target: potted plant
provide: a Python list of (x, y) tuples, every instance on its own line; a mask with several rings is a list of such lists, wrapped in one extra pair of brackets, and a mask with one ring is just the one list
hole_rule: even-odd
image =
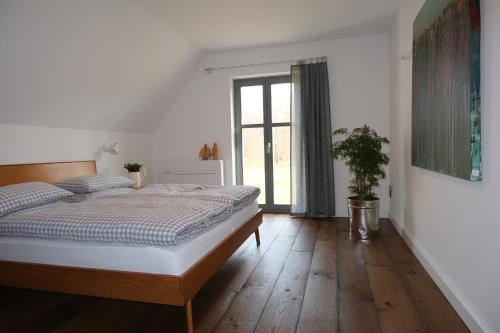
[(144, 178), (146, 175), (146, 170), (143, 166), (142, 164), (136, 163), (125, 163), (124, 167), (129, 173), (129, 178), (135, 181), (134, 188), (139, 188), (142, 186), (142, 182)]
[(345, 128), (339, 129), (333, 132), (333, 136), (343, 136), (344, 139), (333, 143), (331, 147), (332, 158), (344, 161), (350, 172), (354, 176), (349, 187), (350, 192), (354, 195), (347, 199), (350, 227), (350, 234), (354, 236), (357, 230), (361, 239), (366, 239), (374, 237), (378, 234), (379, 226), (379, 200), (373, 190), (379, 185), (379, 180), (385, 178), (384, 166), (388, 165), (390, 156), (382, 151), (384, 144), (389, 144), (389, 140), (385, 137), (379, 136), (376, 131), (365, 125), (362, 127), (353, 129), (352, 132)]

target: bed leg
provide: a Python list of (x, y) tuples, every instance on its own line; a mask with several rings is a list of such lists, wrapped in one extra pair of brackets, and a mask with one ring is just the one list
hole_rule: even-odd
[(193, 325), (192, 305), (191, 300), (190, 299), (186, 304), (185, 307), (186, 315), (186, 319), (187, 329), (188, 333), (192, 333), (194, 332)]
[(257, 246), (260, 246), (260, 235), (258, 227), (255, 231), (255, 234)]

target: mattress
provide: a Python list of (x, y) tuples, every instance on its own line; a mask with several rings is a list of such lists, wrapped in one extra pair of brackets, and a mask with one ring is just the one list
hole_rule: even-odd
[(180, 245), (167, 247), (135, 246), (73, 241), (63, 241), (47, 239), (10, 237), (0, 237), (0, 260), (89, 268), (171, 275), (181, 275), (189, 268), (230, 234), (254, 216), (258, 211), (258, 203), (254, 201), (236, 212), (213, 228), (192, 240)]

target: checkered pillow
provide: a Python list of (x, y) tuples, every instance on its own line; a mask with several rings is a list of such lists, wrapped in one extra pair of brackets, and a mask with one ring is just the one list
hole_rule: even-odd
[(41, 182), (29, 182), (0, 187), (0, 216), (19, 210), (43, 204), (72, 195), (72, 193), (52, 185)]
[(77, 193), (62, 200), (68, 203), (73, 203), (80, 202), (93, 199), (108, 197), (117, 195), (128, 194), (135, 192), (135, 190), (131, 188), (116, 188), (112, 189), (108, 189), (91, 193)]
[(74, 193), (91, 193), (104, 190), (116, 188), (125, 188), (131, 186), (135, 182), (126, 177), (115, 175), (107, 176), (109, 175), (92, 175), (90, 176), (82, 176), (76, 177), (60, 182), (55, 185), (61, 188)]

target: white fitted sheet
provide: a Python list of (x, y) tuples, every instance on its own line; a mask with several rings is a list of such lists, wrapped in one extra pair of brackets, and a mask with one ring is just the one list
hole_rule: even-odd
[(0, 237), (0, 260), (89, 268), (172, 275), (181, 275), (231, 233), (253, 217), (258, 212), (258, 204), (253, 202), (238, 211), (209, 231), (186, 243), (176, 246), (163, 248), (135, 246), (72, 241), (65, 241), (45, 239), (13, 237)]

